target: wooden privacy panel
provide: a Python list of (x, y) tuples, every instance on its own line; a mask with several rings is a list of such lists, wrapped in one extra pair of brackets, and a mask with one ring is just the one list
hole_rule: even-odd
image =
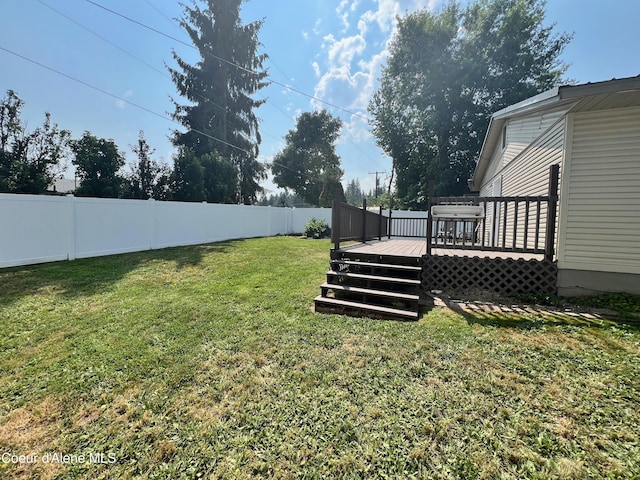
[(453, 256), (430, 256), (423, 256), (422, 286), (425, 291), (438, 290), (444, 290), (463, 291), (471, 289), (487, 290), (507, 295), (524, 293), (557, 294), (557, 263), (547, 260), (500, 258)]

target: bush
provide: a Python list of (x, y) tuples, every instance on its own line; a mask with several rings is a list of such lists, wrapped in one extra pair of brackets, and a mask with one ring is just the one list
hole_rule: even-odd
[(330, 230), (329, 226), (326, 221), (312, 217), (308, 221), (304, 227), (304, 233), (306, 237), (317, 239), (325, 237), (330, 235)]

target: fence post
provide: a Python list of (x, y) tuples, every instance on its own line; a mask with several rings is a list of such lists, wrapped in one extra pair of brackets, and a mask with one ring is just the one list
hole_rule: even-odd
[(559, 173), (560, 164), (555, 164), (550, 166), (549, 171), (549, 190), (548, 195), (549, 199), (547, 215), (546, 235), (545, 246), (545, 260), (553, 261), (554, 253), (555, 232), (557, 211), (558, 195)]
[(429, 193), (427, 201), (427, 220), (426, 243), (426, 255), (430, 256), (432, 248), (433, 224), (432, 218), (431, 211), (432, 202), (435, 196), (435, 181), (430, 179), (429, 184)]
[(367, 209), (367, 205), (366, 198), (363, 199), (362, 218), (362, 243), (366, 243), (366, 229)]
[(379, 207), (378, 226), (378, 240), (381, 241), (382, 237), (382, 222), (383, 224), (382, 217), (383, 219), (382, 211), (383, 209), (381, 204)]
[(75, 197), (71, 194), (66, 194), (67, 204), (67, 257), (69, 261), (76, 259), (76, 243), (75, 241), (76, 235), (75, 202)]
[(148, 211), (147, 213), (149, 221), (148, 228), (149, 226), (148, 235), (149, 245), (149, 249), (152, 250), (156, 248), (156, 200), (150, 197), (147, 201), (147, 205)]
[(391, 236), (392, 222), (392, 211), (390, 206), (389, 208), (389, 212), (388, 223), (388, 227), (387, 225), (388, 230), (387, 235), (388, 233), (388, 238), (389, 240)]
[(341, 214), (341, 202), (336, 198), (334, 198), (332, 206), (331, 219), (331, 241), (334, 245), (334, 250), (339, 250), (340, 246), (340, 236)]

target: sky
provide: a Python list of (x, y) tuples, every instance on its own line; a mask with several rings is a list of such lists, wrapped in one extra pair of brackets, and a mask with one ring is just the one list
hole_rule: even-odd
[[(181, 127), (170, 120), (174, 99), (181, 102), (165, 66), (176, 67), (172, 52), (193, 63), (199, 58), (175, 20), (184, 11), (177, 0), (0, 0), (0, 97), (12, 88), (26, 104), (21, 115), (30, 131), (43, 124), (45, 112), (50, 112), (52, 121), (79, 138), (85, 130), (99, 137), (113, 139), (131, 164), (136, 160), (129, 146), (136, 143), (141, 129), (155, 153), (154, 158), (172, 165), (175, 151), (168, 138), (172, 130)], [(366, 192), (375, 186), (375, 171), (383, 182), (389, 176), (391, 161), (376, 144), (367, 121), (367, 105), (377, 87), (398, 16), (420, 9), (440, 9), (443, 0), (247, 0), (241, 11), (242, 23), (264, 20), (260, 33), (261, 51), (270, 55), (265, 64), (272, 84), (255, 95), (268, 101), (257, 110), (262, 138), (259, 161), (268, 163), (285, 145), (284, 136), (295, 127), (295, 118), (301, 113), (324, 107), (344, 123), (337, 146), (345, 173), (342, 184), (357, 178)], [(555, 24), (555, 32), (575, 35), (560, 58), (570, 65), (566, 77), (581, 84), (640, 75), (640, 53), (637, 36), (640, 2), (633, 0), (547, 0), (545, 25)], [(276, 187), (269, 178), (262, 183), (267, 193), (276, 193)], [(105, 7), (138, 22), (134, 23), (99, 7)], [(71, 165), (64, 176), (74, 178)]]

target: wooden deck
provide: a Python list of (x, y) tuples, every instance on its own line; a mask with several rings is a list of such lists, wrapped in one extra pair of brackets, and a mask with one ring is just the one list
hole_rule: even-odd
[[(358, 243), (340, 248), (340, 251), (357, 253), (396, 256), (411, 257), (422, 257), (426, 252), (426, 239), (420, 238), (412, 239), (391, 237), (391, 239), (376, 240), (372, 240), (365, 243)], [(512, 252), (500, 252), (443, 248), (434, 246), (432, 249), (432, 255), (439, 256), (461, 256), (487, 258), (502, 258), (521, 259), (528, 260), (533, 259), (540, 260), (544, 258), (544, 255)]]

